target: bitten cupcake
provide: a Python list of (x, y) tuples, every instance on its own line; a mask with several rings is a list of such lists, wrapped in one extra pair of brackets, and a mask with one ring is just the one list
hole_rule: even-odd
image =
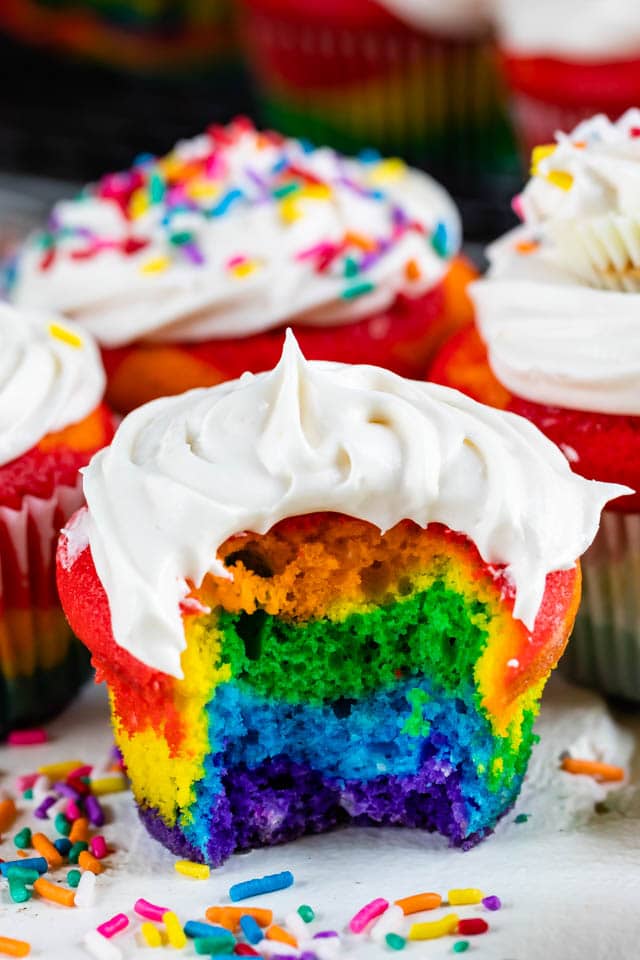
[(96, 345), (70, 323), (18, 312), (6, 304), (0, 308), (0, 737), (15, 727), (25, 726), (51, 716), (68, 702), (90, 670), (84, 648), (74, 638), (61, 610), (55, 583), (55, 550), (59, 528), (83, 502), (79, 470), (113, 435), (112, 417), (102, 402), (105, 379)]
[(124, 419), (109, 450), (95, 456), (85, 474), (86, 509), (77, 514), (60, 539), (57, 580), (70, 623), (91, 649), (98, 677), (109, 685), (115, 730), (145, 826), (176, 854), (218, 865), (235, 851), (274, 843), (348, 823), (405, 825), (438, 832), (464, 847), (487, 835), (517, 798), (534, 738), (532, 728), (542, 688), (570, 633), (580, 594), (579, 557), (596, 533), (601, 506), (624, 489), (574, 476), (561, 452), (527, 421), (477, 404), (457, 392), (401, 378), (383, 369), (304, 360), (291, 334), (275, 370), (148, 404)]
[(310, 137), (351, 152), (372, 144), (385, 152), (396, 152), (454, 182), (513, 169), (513, 141), (507, 117), (506, 98), (496, 65), (489, 22), (489, 0), (306, 0), (245, 0), (245, 28), (249, 57), (268, 121), (289, 134)]
[[(534, 175), (515, 205), (525, 224), (490, 248), (491, 267), (487, 279), (472, 285), (480, 337), (472, 329), (452, 339), (436, 360), (432, 378), (528, 417), (561, 447), (574, 469), (585, 477), (627, 484), (633, 491), (640, 491), (640, 261), (640, 110), (629, 111), (616, 124), (599, 115), (558, 139), (556, 144), (534, 150)], [(583, 561), (584, 600), (564, 663), (575, 678), (619, 696), (640, 700), (640, 648), (639, 565), (640, 494), (615, 500), (604, 513), (601, 531)]]
[(433, 180), (397, 161), (370, 156), (355, 160), (272, 133), (258, 133), (249, 122), (239, 121), (179, 145), (164, 159), (142, 159), (130, 172), (108, 176), (74, 201), (56, 206), (47, 230), (29, 240), (19, 259), (12, 295), (16, 304), (51, 305), (92, 333), (101, 345), (108, 378), (108, 399), (118, 410), (127, 411), (147, 400), (273, 367), (281, 350), (285, 323), (291, 323), (309, 357), (380, 364), (408, 376), (422, 376), (430, 354), (449, 328), (466, 319), (466, 306), (458, 307), (470, 268), (461, 263), (446, 283), (460, 240), (459, 218), (451, 199)]
[(527, 154), (536, 144), (551, 141), (557, 130), (567, 130), (596, 113), (603, 112), (613, 120), (626, 110), (640, 103), (640, 6), (631, 0), (495, 0), (496, 22), (503, 70), (510, 92), (516, 128)]

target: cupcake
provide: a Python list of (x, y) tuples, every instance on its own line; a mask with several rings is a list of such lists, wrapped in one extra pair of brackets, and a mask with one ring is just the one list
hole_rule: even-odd
[(83, 502), (79, 471), (113, 435), (112, 417), (102, 402), (105, 379), (96, 345), (73, 325), (48, 317), (18, 313), (7, 305), (0, 305), (0, 601), (0, 737), (13, 729), (43, 720), (63, 708), (89, 673), (88, 656), (72, 634), (61, 609), (55, 583), (55, 550), (59, 528)]
[(557, 130), (568, 130), (599, 111), (613, 119), (640, 102), (640, 6), (628, 0), (502, 0), (494, 0), (498, 39), (504, 76), (511, 95), (512, 109), (517, 130), (525, 152), (529, 152), (535, 145), (551, 141)]
[(142, 159), (130, 172), (111, 175), (73, 201), (55, 206), (47, 230), (31, 237), (18, 257), (11, 296), (15, 303), (33, 306), (50, 305), (94, 335), (101, 346), (108, 377), (108, 400), (123, 412), (151, 399), (238, 377), (244, 370), (261, 371), (275, 366), (281, 350), (285, 323), (292, 323), (304, 351), (313, 359), (355, 360), (385, 366), (405, 376), (422, 376), (432, 351), (451, 328), (467, 320), (462, 288), (471, 270), (462, 260), (451, 266), (460, 244), (459, 218), (451, 199), (433, 180), (395, 160), (368, 155), (356, 161), (273, 133), (258, 133), (249, 122), (237, 121), (227, 128), (214, 128), (201, 137), (180, 144), (162, 160)]
[(513, 172), (513, 142), (489, 27), (487, 0), (306, 0), (245, 0), (245, 36), (250, 62), (267, 121), (290, 135), (309, 137), (350, 152), (372, 145), (386, 153), (398, 153), (456, 183), (498, 172)]
[[(430, 374), (437, 381), (466, 390), (473, 396), (524, 415), (559, 445), (574, 469), (585, 477), (625, 484), (634, 491), (640, 491), (640, 337), (636, 318), (640, 309), (640, 205), (633, 188), (640, 175), (640, 111), (631, 110), (614, 124), (602, 115), (582, 124), (567, 136), (558, 135), (557, 144), (534, 152), (534, 175), (515, 205), (525, 224), (496, 243), (489, 251), (491, 266), (487, 279), (472, 285), (479, 334), (472, 329), (454, 338), (439, 355)], [(600, 532), (583, 560), (584, 600), (564, 665), (574, 678), (617, 696), (640, 700), (640, 613), (638, 609), (640, 494), (616, 499), (604, 512)]]
[(623, 489), (574, 476), (561, 452), (527, 421), (477, 404), (455, 391), (404, 379), (381, 368), (306, 361), (290, 334), (275, 370), (145, 405), (124, 419), (110, 448), (94, 457), (84, 476), (88, 508), (76, 514), (60, 539), (58, 585), (70, 623), (91, 649), (98, 678), (109, 685), (115, 731), (145, 827), (177, 855), (218, 865), (235, 851), (276, 843), (343, 824), (394, 824), (436, 831), (466, 848), (488, 834), (517, 797), (534, 739), (532, 727), (542, 689), (570, 633), (580, 594), (579, 557), (596, 533), (601, 506)]

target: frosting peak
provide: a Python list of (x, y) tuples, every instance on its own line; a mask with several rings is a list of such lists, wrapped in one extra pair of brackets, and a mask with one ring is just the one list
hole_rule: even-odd
[(152, 402), (125, 417), (111, 447), (95, 455), (85, 473), (85, 493), (89, 509), (87, 533), (95, 566), (109, 599), (115, 641), (143, 662), (175, 676), (181, 676), (180, 656), (185, 644), (179, 604), (188, 593), (187, 581), (199, 585), (207, 573), (231, 577), (215, 553), (229, 536), (248, 530), (263, 534), (283, 518), (319, 511), (341, 512), (369, 522), (384, 531), (406, 518), (423, 527), (435, 521), (470, 537), (487, 563), (504, 564), (515, 588), (515, 615), (532, 628), (550, 571), (571, 568), (596, 534), (601, 506), (627, 489), (588, 481), (572, 474), (561, 452), (526, 420), (476, 404), (458, 392), (431, 384), (408, 381), (380, 368), (305, 361), (289, 332), (281, 359), (274, 371)]
[(248, 122), (237, 121), (226, 128), (212, 128), (207, 134), (180, 143), (165, 158), (141, 157), (129, 172), (110, 175), (72, 201), (56, 205), (47, 230), (27, 241), (18, 259), (11, 296), (15, 303), (51, 306), (91, 331), (102, 346), (115, 347), (141, 340), (176, 342), (243, 336), (292, 322), (326, 326), (342, 324), (386, 308), (401, 294), (417, 298), (439, 283), (460, 243), (460, 222), (452, 200), (430, 177), (406, 167), (400, 160), (383, 160), (371, 151), (358, 159), (346, 158), (329, 149), (255, 130)]
[(91, 339), (80, 332), (74, 325), (50, 316), (19, 312), (6, 304), (0, 304), (0, 466), (8, 463), (25, 453), (41, 441), (46, 434), (61, 430), (85, 418), (100, 404), (105, 389), (105, 377), (97, 348)]

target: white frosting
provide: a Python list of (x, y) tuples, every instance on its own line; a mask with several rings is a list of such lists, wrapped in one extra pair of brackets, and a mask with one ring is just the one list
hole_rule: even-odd
[(434, 521), (470, 537), (487, 563), (503, 564), (516, 590), (514, 614), (532, 629), (550, 571), (572, 568), (594, 537), (603, 504), (627, 489), (574, 476), (561, 452), (526, 420), (475, 403), (458, 392), (432, 384), (406, 380), (380, 368), (305, 361), (289, 331), (281, 360), (274, 371), (152, 402), (124, 418), (112, 446), (95, 456), (85, 473), (85, 493), (90, 513), (88, 536), (96, 569), (108, 597), (115, 641), (143, 662), (174, 676), (181, 676), (180, 655), (185, 645), (179, 603), (188, 594), (187, 579), (198, 586), (207, 573), (231, 577), (215, 552), (229, 536), (248, 530), (263, 534), (283, 518), (318, 511), (339, 511), (372, 523), (384, 532), (406, 517), (423, 527)]
[(458, 36), (476, 35), (488, 29), (490, 20), (489, 16), (491, 0), (379, 0), (382, 6), (386, 7), (400, 19), (419, 29)]
[[(0, 465), (6, 464), (30, 450), (47, 434), (61, 430), (85, 418), (100, 404), (104, 392), (105, 377), (98, 351), (94, 343), (71, 324), (53, 317), (18, 311), (6, 304), (0, 304)], [(65, 333), (69, 333), (72, 344), (64, 339)]]
[(512, 52), (524, 55), (552, 56), (594, 60), (607, 56), (618, 57), (637, 57), (640, 53), (640, 5), (634, 0), (494, 0), (496, 26), (503, 47)]
[[(117, 203), (105, 196), (105, 183), (74, 201), (58, 204), (53, 213), (54, 259), (42, 270), (42, 240), (33, 236), (21, 253), (11, 297), (15, 303), (54, 308), (89, 330), (103, 346), (116, 347), (141, 339), (166, 342), (193, 341), (244, 336), (291, 322), (319, 325), (341, 325), (388, 307), (400, 293), (413, 297), (424, 294), (441, 280), (460, 244), (460, 219), (450, 197), (432, 179), (397, 162), (395, 166), (342, 158), (331, 149), (310, 150), (296, 140), (269, 140), (252, 129), (229, 127), (231, 143), (217, 144), (208, 134), (178, 145), (168, 159), (148, 163), (121, 177), (143, 176), (142, 199), (129, 220)], [(312, 175), (331, 191), (328, 198), (313, 196), (313, 188), (294, 197), (274, 199), (272, 190), (295, 180), (295, 175), (282, 174), (283, 159)], [(376, 257), (350, 243), (326, 268), (318, 269), (318, 256), (304, 254), (320, 244), (341, 244), (346, 234), (357, 234), (384, 244)], [(151, 182), (162, 189), (170, 164), (193, 162), (198, 172), (184, 172), (164, 196), (145, 208)], [(439, 223), (443, 223), (448, 250), (440, 257), (429, 239)], [(127, 256), (119, 246), (131, 236), (148, 242), (144, 248)], [(209, 215), (232, 191), (242, 191), (224, 215)], [(191, 234), (195, 243), (181, 246), (169, 241), (175, 234)], [(369, 291), (349, 299), (344, 292), (363, 284), (372, 285)], [(398, 216), (423, 228), (396, 229)], [(347, 259), (363, 268), (350, 277)], [(79, 260), (74, 254), (97, 247), (98, 251)], [(249, 271), (235, 263), (240, 255), (250, 263)], [(418, 266), (418, 275), (407, 275), (409, 261)], [(185, 199), (194, 209), (174, 210)], [(112, 177), (106, 181), (108, 190), (119, 181)], [(193, 262), (193, 246), (202, 262)]]

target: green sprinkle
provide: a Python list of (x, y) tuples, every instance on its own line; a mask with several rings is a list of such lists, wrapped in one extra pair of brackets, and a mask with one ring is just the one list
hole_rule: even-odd
[(396, 950), (401, 950), (405, 948), (406, 942), (405, 938), (395, 933), (391, 932), (386, 935), (385, 939), (386, 943), (391, 949)]
[(447, 256), (449, 244), (447, 227), (441, 220), (437, 225), (431, 237), (431, 244), (436, 253), (443, 258)]
[(311, 923), (315, 918), (315, 913), (313, 909), (307, 904), (303, 904), (298, 907), (297, 912), (302, 919), (306, 923)]
[(58, 833), (66, 837), (68, 837), (71, 830), (71, 825), (67, 817), (63, 813), (59, 813), (55, 818), (54, 824), (56, 829)]
[(189, 231), (175, 232), (170, 237), (170, 243), (176, 246), (183, 246), (194, 242), (194, 238), (193, 233)]
[(229, 939), (222, 937), (202, 937), (193, 939), (196, 954), (201, 955), (232, 954), (232, 950)]
[(149, 194), (151, 202), (155, 204), (162, 202), (165, 196), (166, 190), (166, 186), (162, 178), (155, 172), (150, 178), (149, 183)]
[(32, 839), (32, 835), (31, 830), (27, 827), (25, 827), (15, 835), (14, 840), (15, 846), (20, 849), (25, 849), (31, 847)]
[(470, 945), (469, 941), (461, 940), (454, 943), (453, 948), (453, 953), (462, 953), (468, 950)]
[(351, 278), (355, 276), (359, 273), (360, 269), (358, 264), (356, 260), (352, 257), (346, 257), (344, 263), (344, 274), (345, 278)]
[(276, 188), (272, 192), (272, 196), (276, 199), (281, 199), (298, 192), (301, 188), (299, 183), (291, 182), (293, 183), (288, 183)]
[(40, 876), (40, 872), (31, 868), (27, 868), (16, 865), (10, 867), (7, 872), (7, 876), (9, 880), (16, 880), (24, 884), (26, 883), (33, 884)]
[(23, 792), (23, 799), (28, 800), (32, 800), (33, 798), (33, 790), (34, 789), (30, 788)]
[(88, 849), (88, 843), (84, 841), (79, 841), (74, 843), (69, 851), (68, 856), (68, 861), (73, 864), (77, 863), (80, 853)]
[(375, 285), (370, 282), (363, 282), (352, 287), (348, 288), (341, 293), (341, 299), (350, 300), (371, 292), (375, 289)]
[(23, 903), (31, 899), (32, 893), (27, 887), (24, 881), (17, 879), (9, 880), (9, 891), (11, 899), (16, 903)]
[(522, 814), (518, 814), (515, 818), (515, 823), (517, 824), (527, 823), (530, 816), (529, 814), (521, 813)]
[(67, 881), (68, 885), (72, 888), (76, 888), (80, 881), (82, 875), (81, 871), (77, 869), (74, 869), (69, 871), (67, 875)]
[(47, 232), (43, 232), (40, 236), (38, 241), (40, 246), (42, 250), (47, 251), (55, 246), (55, 236), (51, 233)]

